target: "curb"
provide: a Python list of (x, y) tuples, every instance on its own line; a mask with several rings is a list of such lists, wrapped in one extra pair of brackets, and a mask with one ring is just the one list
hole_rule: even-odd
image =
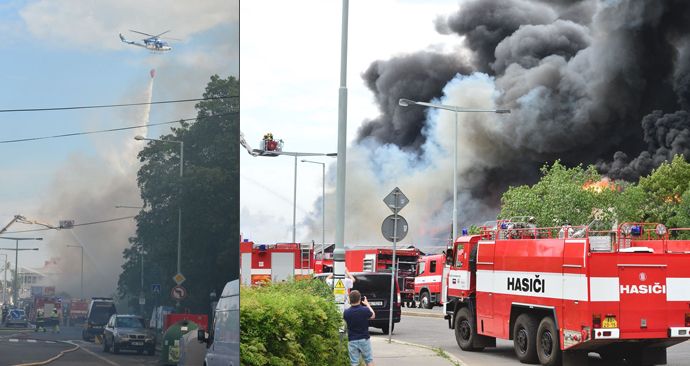
[(41, 366), (46, 365), (60, 358), (66, 354), (76, 351), (81, 348), (80, 346), (75, 344), (68, 341), (53, 341), (59, 343), (66, 344), (74, 346), (74, 348), (64, 350), (59, 353), (55, 356), (46, 360), (29, 363), (18, 364), (12, 366)]
[(469, 366), (465, 362), (453, 355), (448, 353), (443, 350), (439, 348), (424, 345), (408, 342), (391, 339), (392, 342), (404, 345), (427, 349), (438, 353), (439, 350), (443, 351), (445, 356), (437, 355), (439, 357), (447, 359), (452, 363), (461, 366)]
[(444, 314), (440, 313), (439, 314), (431, 313), (425, 313), (410, 311), (402, 311), (402, 315), (410, 316), (425, 317), (434, 318), (438, 318), (442, 319), (444, 318)]

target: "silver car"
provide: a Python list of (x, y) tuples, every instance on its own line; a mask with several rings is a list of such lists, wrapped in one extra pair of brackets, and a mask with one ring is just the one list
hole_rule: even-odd
[(146, 328), (144, 318), (134, 315), (129, 315), (113, 314), (104, 328), (103, 345), (104, 352), (109, 352), (118, 353), (122, 350), (136, 350), (139, 354), (145, 351), (150, 355), (155, 355), (155, 336), (153, 332)]

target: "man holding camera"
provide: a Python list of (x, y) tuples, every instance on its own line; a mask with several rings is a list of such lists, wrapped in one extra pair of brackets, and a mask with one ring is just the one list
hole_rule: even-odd
[(348, 348), (351, 365), (355, 366), (359, 365), (360, 355), (364, 360), (367, 366), (374, 366), (369, 331), (369, 320), (375, 318), (375, 313), (367, 301), (366, 297), (362, 297), (358, 290), (352, 290), (349, 295), (350, 307), (344, 311), (343, 317), (347, 324), (348, 338)]

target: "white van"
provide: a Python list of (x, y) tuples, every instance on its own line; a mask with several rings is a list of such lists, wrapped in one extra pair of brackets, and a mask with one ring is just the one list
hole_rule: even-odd
[(239, 280), (234, 280), (226, 284), (216, 307), (213, 322), (213, 327), (210, 334), (200, 329), (197, 336), (199, 341), (206, 343), (208, 348), (205, 356), (204, 365), (209, 366), (240, 366), (240, 324), (239, 301), (240, 284)]

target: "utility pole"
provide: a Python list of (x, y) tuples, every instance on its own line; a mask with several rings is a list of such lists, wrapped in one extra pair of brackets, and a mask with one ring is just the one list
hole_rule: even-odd
[[(334, 283), (345, 277), (345, 251), (344, 246), (345, 212), (346, 174), (347, 114), (347, 88), (346, 84), (347, 66), (348, 15), (349, 0), (343, 0), (342, 5), (341, 55), (338, 118), (337, 176), (336, 189), (336, 230), (334, 254), (334, 265), (333, 269), (334, 279)], [(344, 304), (340, 306), (341, 313), (344, 310)]]
[(30, 240), (37, 240), (39, 241), (44, 239), (42, 238), (29, 238), (7, 237), (0, 237), (0, 239), (13, 240), (15, 241), (15, 248), (0, 248), (0, 250), (10, 250), (15, 251), (15, 274), (13, 280), (13, 305), (17, 306), (18, 302), (18, 294), (19, 290), (18, 281), (18, 255), (19, 251), (32, 250), (38, 250), (38, 248), (19, 249), (18, 245), (19, 241)]

